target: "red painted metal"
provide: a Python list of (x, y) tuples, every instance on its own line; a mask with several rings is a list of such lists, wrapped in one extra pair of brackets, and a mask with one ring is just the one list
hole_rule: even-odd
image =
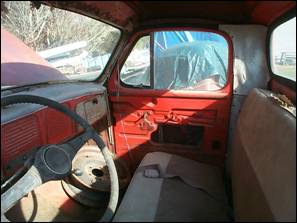
[[(115, 120), (114, 132), (117, 155), (128, 161), (131, 169), (135, 168), (146, 153), (152, 151), (164, 151), (179, 154), (189, 158), (215, 164), (222, 166), (225, 158), (227, 139), (230, 108), (232, 92), (233, 72), (233, 50), (232, 43), (229, 36), (223, 32), (206, 29), (184, 28), (175, 28), (175, 30), (181, 30), (185, 29), (189, 30), (210, 31), (222, 35), (227, 40), (229, 48), (228, 75), (226, 86), (220, 90), (214, 91), (184, 91), (164, 90), (142, 89), (129, 88), (125, 87), (120, 84), (118, 75), (119, 71), (129, 54), (135, 42), (142, 36), (153, 31), (162, 29), (147, 30), (139, 32), (132, 36), (128, 42), (125, 50), (110, 78), (108, 85), (109, 99), (112, 105), (112, 113)], [(195, 148), (183, 145), (171, 145), (152, 142), (150, 139), (152, 132), (156, 131), (157, 126), (162, 123), (169, 123), (179, 125), (183, 124), (188, 125), (200, 125), (205, 127), (203, 139), (203, 143), (199, 148)], [(213, 146), (214, 141), (219, 141), (222, 146), (214, 151)], [(161, 30), (171, 30), (167, 28)]]
[(269, 25), (279, 17), (289, 10), (295, 7), (296, 7), (296, 1), (260, 1), (255, 3), (255, 1), (248, 1), (247, 4), (255, 4), (255, 6), (251, 12), (250, 15), (251, 19), (250, 23), (256, 23), (260, 22), (260, 23), (265, 25)]
[(38, 83), (53, 80), (66, 80), (69, 79), (59, 71), (51, 66), (47, 61), (42, 58), (35, 52), (18, 39), (15, 36), (1, 28), (1, 86), (9, 86), (14, 85), (18, 86), (22, 85)]
[(41, 144), (42, 139), (41, 136), (41, 132), (39, 131), (38, 120), (38, 116), (33, 115), (31, 116), (22, 118), (13, 122), (14, 123), (8, 123), (5, 127), (1, 128), (1, 147), (4, 151), (1, 153), (1, 157), (2, 161), (9, 160), (20, 153), (26, 152), (26, 147), (33, 148), (37, 145)]
[[(76, 125), (68, 116), (49, 108), (45, 108), (43, 109), (13, 121), (6, 124), (1, 125), (1, 167), (4, 171), (4, 175), (12, 173), (14, 169), (10, 171), (5, 170), (8, 163), (13, 160), (34, 148), (42, 145), (58, 143), (68, 138), (72, 137), (78, 133)], [(63, 102), (68, 108), (75, 110), (76, 105), (81, 102), (89, 100), (95, 97), (96, 94), (93, 95), (83, 96)]]
[(140, 24), (153, 20), (158, 21), (164, 19), (171, 19), (171, 21), (178, 21), (185, 18), (192, 19), (193, 22), (198, 19), (218, 22), (221, 24), (257, 24), (268, 25), (275, 19), (283, 13), (290, 9), (296, 7), (296, 1), (174, 1), (170, 2), (166, 1), (115, 1), (109, 2), (103, 1), (97, 2), (91, 1), (77, 2), (71, 1), (67, 2), (51, 1), (43, 1), (49, 5), (54, 5), (58, 7), (81, 13), (84, 13), (90, 16), (121, 27), (128, 27), (129, 21), (136, 27)]

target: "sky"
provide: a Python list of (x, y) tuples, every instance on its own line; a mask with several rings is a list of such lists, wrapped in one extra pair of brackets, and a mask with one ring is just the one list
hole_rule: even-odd
[(279, 56), (280, 56), (281, 52), (296, 52), (296, 17), (294, 17), (294, 18), (284, 23), (275, 29), (273, 33), (273, 39), (272, 46), (274, 51), (274, 55)]

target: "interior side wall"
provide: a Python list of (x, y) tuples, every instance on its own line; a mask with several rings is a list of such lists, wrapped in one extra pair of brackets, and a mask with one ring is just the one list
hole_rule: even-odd
[(269, 79), (269, 72), (266, 59), (266, 41), (267, 27), (260, 25), (220, 25), (219, 29), (227, 33), (232, 38), (234, 51), (234, 56), (233, 71), (234, 75), (233, 86), (233, 94), (230, 118), (229, 131), (228, 146), (226, 166), (227, 175), (230, 175), (230, 162), (232, 154), (231, 148), (236, 121), (242, 104), (246, 97), (253, 88), (259, 88), (266, 89)]

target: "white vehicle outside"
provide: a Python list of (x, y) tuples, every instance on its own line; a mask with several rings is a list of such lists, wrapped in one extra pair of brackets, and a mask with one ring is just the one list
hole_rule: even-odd
[(88, 57), (88, 52), (84, 49), (88, 46), (86, 41), (81, 41), (79, 42), (73, 43), (54, 48), (43, 51), (38, 52), (38, 54), (48, 61), (50, 63), (56, 68), (57, 68), (63, 73), (68, 74), (81, 73), (86, 72), (87, 67), (86, 69), (83, 65), (83, 60)]

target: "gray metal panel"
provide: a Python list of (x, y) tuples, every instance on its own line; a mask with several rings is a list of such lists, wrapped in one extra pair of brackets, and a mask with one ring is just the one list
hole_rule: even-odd
[(251, 89), (256, 88), (267, 88), (267, 84), (269, 80), (269, 71), (267, 66), (266, 55), (266, 37), (267, 29), (265, 26), (257, 25), (220, 25), (219, 29), (229, 34), (232, 38), (233, 45), (234, 49), (234, 83), (233, 87), (234, 91), (233, 94), (248, 95)]
[(241, 107), (243, 104), (246, 98), (246, 95), (233, 95), (232, 104), (231, 110), (229, 127), (228, 142), (227, 152), (226, 165), (226, 170), (228, 174), (231, 174), (231, 169), (232, 151), (232, 146), (233, 138), (237, 120), (240, 112)]
[(231, 172), (230, 163), (232, 153), (232, 144), (235, 127), (241, 107), (246, 97), (253, 88), (259, 88), (266, 89), (269, 79), (269, 72), (266, 59), (266, 41), (267, 27), (260, 25), (220, 25), (219, 29), (227, 33), (232, 39), (234, 50), (234, 65), (233, 70), (234, 74), (233, 95), (229, 127), (229, 133), (226, 166), (226, 171), (229, 176)]
[[(56, 101), (61, 102), (71, 99), (83, 96), (95, 94), (104, 94), (105, 88), (100, 84), (88, 82), (84, 83), (69, 83), (35, 86), (28, 90), (12, 94), (8, 94), (10, 95), (25, 94), (41, 96), (49, 98)], [(45, 107), (40, 105), (34, 104), (28, 104), (25, 106), (22, 104), (16, 104), (7, 107), (1, 110), (1, 125), (12, 121), (18, 118), (23, 117), (36, 111), (44, 108)], [(4, 96), (4, 92), (1, 92), (1, 98), (8, 95), (7, 90)]]

